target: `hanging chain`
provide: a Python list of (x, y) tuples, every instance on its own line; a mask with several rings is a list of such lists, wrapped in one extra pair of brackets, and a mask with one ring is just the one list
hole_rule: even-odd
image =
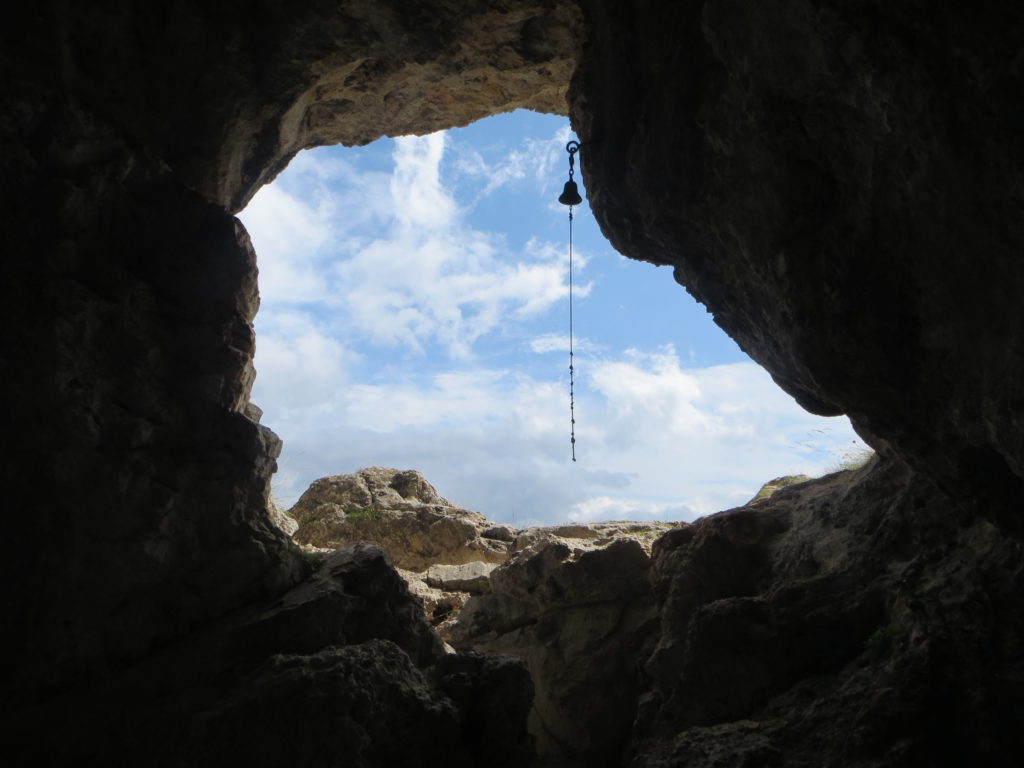
[(572, 207), (570, 207), (569, 214), (569, 353), (570, 395), (571, 439), (572, 461), (576, 463), (575, 450), (576, 441), (575, 434), (574, 393), (574, 340), (573, 317), (573, 216)]
[(575, 432), (574, 369), (573, 279), (573, 205), (581, 202), (574, 181), (575, 154), (580, 148), (579, 142), (571, 141), (565, 146), (569, 156), (569, 181), (560, 201), (569, 205), (569, 362), (570, 384), (570, 437), (572, 461), (576, 463), (575, 448), (576, 443)]

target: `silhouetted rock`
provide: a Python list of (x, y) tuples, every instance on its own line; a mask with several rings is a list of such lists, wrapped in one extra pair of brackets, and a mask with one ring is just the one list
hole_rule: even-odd
[(640, 688), (637, 666), (654, 645), (656, 612), (649, 576), (650, 558), (637, 540), (619, 539), (598, 548), (574, 552), (562, 541), (542, 542), (516, 554), (509, 562), (492, 572), (490, 592), (470, 598), (448, 633), (454, 646), (516, 655), (526, 660), (537, 694), (529, 722), (543, 766), (616, 766), (630, 732)]
[(1024, 294), (1024, 232), (1018, 213), (1024, 190), (1024, 142), (1019, 141), (1024, 82), (1019, 61), (1024, 15), (1014, 2), (935, 8), (918, 0), (895, 4), (789, 1), (771, 4), (686, 0), (670, 3), (587, 3), (590, 36), (569, 94), (573, 123), (583, 145), (579, 155), (591, 208), (610, 241), (627, 256), (673, 267), (675, 279), (714, 314), (715, 321), (805, 409), (823, 415), (848, 414), (857, 431), (881, 454), (894, 453), (964, 504), (982, 501), (975, 511), (1024, 536), (1024, 407), (1024, 334), (1019, 297)]
[[(7, 763), (49, 765), (280, 764), (288, 736), (302, 736), (289, 765), (489, 764), (478, 734), (503, 732), (490, 718), (467, 731), (468, 719), (502, 711), (490, 697), (519, 679), (476, 660), (440, 679), (459, 696), (443, 694), (424, 665), (441, 647), (380, 552), (327, 560), (338, 575), (309, 580), (308, 559), (271, 520), (267, 494), (281, 444), (250, 405), (257, 288), (256, 254), (234, 213), (302, 147), (436, 130), (518, 107), (571, 112), (589, 203), (603, 231), (624, 255), (664, 265), (786, 392), (816, 414), (846, 413), (880, 458), (864, 470), (778, 490), (767, 499), (662, 535), (649, 560), (641, 543), (488, 528), (478, 536), (483, 552), (513, 551), (472, 614), (533, 622), (482, 628), (479, 642), (521, 648), (537, 678), (537, 713), (547, 754), (641, 768), (659, 766), (1018, 766), (1021, 762), (1024, 443), (1024, 271), (1021, 4), (1010, 2), (575, 2), (261, 3), (176, 1), (80, 3), (42, 1), (10, 7), (0, 48), (4, 300), (0, 305), (5, 491), (11, 506), (2, 546), (1, 730)], [(471, 526), (425, 506), (422, 518), (467, 535)], [(576, 730), (568, 715), (592, 709), (591, 730)], [(394, 494), (421, 492), (413, 477)]]
[[(89, 765), (220, 766), (242, 763), (259, 766), (339, 764), (363, 767), (390, 765), (477, 765), (478, 739), (468, 723), (481, 724), (482, 712), (465, 712), (465, 701), (457, 705), (439, 686), (432, 668), (447, 657), (440, 639), (425, 620), (419, 600), (412, 596), (379, 547), (360, 544), (327, 554), (322, 565), (306, 581), (273, 602), (247, 608), (85, 692), (56, 697), (5, 724), (7, 755), (17, 764), (66, 765), (88, 755)], [(510, 699), (501, 724), (489, 726), (505, 739), (500, 746), (514, 753), (529, 753), (524, 723), (532, 692), (525, 667), (512, 659), (481, 660), (459, 667), (465, 685), (489, 702), (485, 690), (501, 668), (502, 693)], [(57, 726), (62, 738), (46, 738)]]
[(1024, 550), (985, 520), (950, 516), (947, 497), (899, 464), (883, 462), (783, 489), (750, 505), (699, 520), (691, 527), (667, 533), (654, 546), (651, 572), (660, 611), (655, 651), (643, 662), (644, 688), (625, 764), (639, 768), (681, 764), (692, 767), (805, 764), (854, 766), (977, 765), (1010, 766), (1024, 751), (1024, 740), (1012, 724), (1024, 703), (1024, 690), (1014, 682), (1023, 670), (1016, 627), (1024, 627), (1024, 613), (1018, 599), (1024, 586)]
[(516, 768), (534, 765), (534, 749), (526, 730), (526, 719), (533, 702), (533, 688), (529, 674), (519, 658), (470, 651), (445, 656), (433, 668), (432, 673), (441, 688), (456, 704), (462, 716), (464, 737), (479, 765), (497, 768)]

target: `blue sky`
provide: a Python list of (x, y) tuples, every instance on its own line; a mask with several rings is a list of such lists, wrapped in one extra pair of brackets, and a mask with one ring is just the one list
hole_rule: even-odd
[(363, 148), (329, 147), (303, 152), (239, 214), (257, 248), (262, 305), (256, 320), (257, 345), (254, 401), (266, 411), (263, 421), (285, 440), (273, 495), (288, 507), (314, 479), (377, 465), (419, 469), (450, 501), (516, 525), (607, 519), (687, 520), (746, 502), (763, 482), (785, 473), (821, 474), (860, 443), (845, 418), (824, 419), (805, 413), (714, 324), (709, 313), (672, 280), (671, 270), (623, 258), (604, 240), (585, 202), (574, 210), (577, 462), (569, 460), (567, 209), (556, 202), (567, 175), (566, 143), (571, 137), (566, 118), (520, 111), (429, 136), (383, 139)]

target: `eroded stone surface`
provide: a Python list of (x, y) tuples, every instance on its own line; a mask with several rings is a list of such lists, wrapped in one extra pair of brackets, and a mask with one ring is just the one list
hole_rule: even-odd
[(602, 549), (574, 553), (562, 542), (541, 543), (519, 553), (491, 574), (491, 591), (469, 599), (449, 633), (455, 646), (519, 655), (527, 661), (537, 689), (530, 724), (543, 765), (630, 766), (634, 768), (835, 765), (878, 768), (971, 763), (1010, 767), (1024, 749), (1015, 717), (1024, 703), (1024, 666), (1019, 651), (1024, 631), (1024, 613), (1017, 598), (1024, 586), (1024, 548), (983, 519), (949, 515), (949, 497), (897, 462), (875, 461), (864, 468), (782, 488), (767, 497), (664, 533), (655, 543), (650, 559), (637, 542), (623, 538)]
[(715, 321), (807, 409), (824, 415), (847, 413), (877, 451), (893, 451), (960, 499), (983, 498), (982, 511), (1008, 529), (1023, 530), (1018, 506), (1024, 487), (1024, 329), (1018, 297), (1024, 293), (1024, 226), (1018, 213), (1024, 190), (1020, 111), (1024, 90), (1020, 53), (1024, 15), (1014, 3), (949, 7), (938, 13), (927, 3), (876, 4), (795, 0), (773, 3), (687, 0), (675, 3), (587, 3), (592, 36), (572, 85), (573, 121), (584, 144), (580, 157), (592, 209), (614, 246), (631, 257), (673, 266), (676, 279), (715, 314)]
[(86, 755), (92, 765), (219, 766), (241, 762), (259, 766), (344, 764), (356, 766), (415, 765), (479, 766), (477, 737), (481, 723), (491, 729), (497, 751), (529, 755), (524, 723), (532, 692), (525, 668), (514, 660), (479, 657), (445, 661), (442, 670), (458, 668), (463, 687), (493, 709), (497, 706), (483, 690), (496, 678), (504, 681), (501, 691), (509, 700), (500, 724), (487, 725), (484, 711), (469, 712), (464, 696), (457, 704), (441, 689), (445, 673), (431, 669), (448, 655), (425, 619), (420, 605), (378, 547), (361, 544), (330, 553), (315, 574), (277, 600), (249, 607), (87, 691), (65, 695), (24, 710), (4, 724), (5, 743), (16, 764), (70, 765)]
[(649, 576), (650, 558), (637, 540), (619, 539), (603, 547), (575, 552), (562, 541), (547, 541), (520, 552), (492, 573), (490, 592), (469, 599), (449, 632), (454, 647), (481, 649), (523, 657), (528, 666), (537, 691), (529, 722), (543, 766), (616, 766), (629, 734), (640, 691), (637, 664), (653, 646), (656, 615)]
[(388, 550), (397, 566), (406, 570), (423, 571), (435, 564), (457, 565), (479, 561), (495, 563), (504, 561), (507, 556), (505, 543), (481, 535), (494, 524), (477, 512), (456, 507), (440, 496), (419, 472), (374, 467), (349, 475), (333, 476), (316, 480), (291, 509), (290, 514), (299, 524), (294, 539), (300, 543), (323, 548), (330, 548), (362, 540), (374, 541)]
[(580, 41), (580, 14), (573, 3), (420, 3), (400, 9), (379, 2), (297, 3), (279, 6), (205, 2), (72, 4), (46, 1), (11, 12), (0, 60), (6, 84), (0, 105), (5, 251), (0, 276), (11, 291), (0, 312), (7, 334), (3, 341), (4, 433), (18, 454), (7, 489), (13, 503), (32, 500), (13, 521), (2, 561), (4, 583), (35, 585), (5, 593), (4, 616), (23, 631), (5, 638), (3, 678), (10, 699), (43, 698), (61, 690), (89, 684), (238, 607), (285, 591), (301, 577), (301, 559), (268, 519), (267, 490), (280, 445), (247, 402), (254, 375), (252, 319), (258, 305), (255, 258), (245, 230), (231, 215), (300, 148), (323, 142), (363, 143), (384, 134), (423, 133), (518, 107), (565, 112), (564, 94)]
[[(570, 97), (588, 195), (605, 232), (627, 255), (666, 264), (741, 345), (808, 409), (847, 413), (885, 460), (857, 481), (780, 490), (764, 503), (667, 535), (651, 564), (660, 623), (627, 756), (636, 765), (1017, 765), (1021, 702), (1020, 503), (1024, 470), (1021, 178), (1022, 12), (1015, 3), (736, 2), (586, 3), (586, 33), (574, 3), (237, 3), (40, 2), (11, 8), (4, 25), (0, 212), (4, 218), (2, 382), (8, 516), (0, 562), (5, 628), (1, 658), (7, 751), (42, 764), (41, 749), (63, 751), (55, 763), (176, 763), (183, 709), (224, 713), (224, 723), (241, 723), (261, 685), (281, 703), (309, 681), (387, 684), (393, 711), (424, 716), (444, 735), (458, 709), (419, 698), (423, 682), (380, 637), (299, 651), (262, 646), (267, 668), (236, 669), (232, 653), (198, 653), (169, 662), (174, 647), (207, 650), (208, 634), (242, 605), (264, 607), (303, 579), (302, 558), (267, 518), (267, 483), (280, 445), (249, 408), (256, 265), (246, 234), (230, 215), (300, 147), (323, 141), (363, 142), (383, 133), (424, 132), (523, 105), (556, 110), (582, 39), (589, 39)], [(542, 542), (522, 554), (560, 575), (601, 554)], [(337, 736), (326, 726), (310, 734), (313, 751)], [(32, 749), (19, 755), (16, 734), (32, 734)], [(394, 723), (414, 743), (423, 732)], [(524, 598), (515, 611), (545, 611)]]
[(845, 472), (777, 491), (772, 496), (666, 534), (655, 544), (651, 569), (661, 617), (656, 648), (643, 665), (648, 685), (641, 702), (626, 763), (635, 768), (685, 764), (692, 767), (767, 765), (887, 766), (978, 764), (1008, 767), (1024, 751), (1019, 730), (1010, 724), (1024, 702), (1020, 649), (1024, 619), (1017, 596), (1024, 585), (1022, 546), (982, 519), (950, 516), (948, 498), (902, 466), (881, 461), (857, 472)]
[(482, 593), (490, 590), (490, 576), (497, 565), (493, 563), (474, 562), (461, 565), (439, 565), (428, 568), (423, 579), (432, 586), (447, 590), (453, 590), (474, 593)]

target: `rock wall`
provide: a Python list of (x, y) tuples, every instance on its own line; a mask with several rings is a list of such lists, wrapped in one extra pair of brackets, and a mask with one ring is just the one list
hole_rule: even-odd
[(1024, 753), (1024, 740), (1016, 723), (1024, 705), (1021, 647), (1024, 618), (1019, 599), (1024, 583), (1024, 549), (986, 520), (951, 513), (948, 497), (901, 464), (878, 461), (857, 472), (846, 472), (782, 490), (742, 508), (707, 518), (684, 530), (668, 533), (656, 544), (652, 559), (653, 583), (661, 613), (656, 649), (644, 663), (645, 688), (625, 764), (635, 768), (685, 764), (688, 768), (821, 765), (838, 766), (1015, 765)]
[[(258, 305), (255, 258), (246, 233), (232, 214), (300, 148), (326, 142), (363, 143), (386, 133), (426, 132), (521, 106), (565, 112), (564, 95), (578, 49), (580, 14), (572, 3), (320, 3), (171, 2), (86, 4), (44, 1), (7, 10), (0, 48), (0, 130), (4, 251), (0, 276), (9, 293), (0, 310), (5, 332), (0, 350), (0, 375), (7, 405), (0, 423), (9, 446), (3, 479), (13, 513), (0, 555), (5, 627), (0, 668), (4, 708), (39, 714), (41, 706), (102, 687), (245, 605), (267, 604), (306, 577), (302, 559), (268, 517), (267, 487), (279, 449), (278, 438), (251, 418), (253, 315)], [(326, 669), (340, 658), (316, 660), (313, 650), (305, 670)], [(13, 731), (34, 732), (22, 717)]]
[[(6, 759), (16, 765), (266, 766), (342, 764), (356, 768), (391, 765), (431, 766), (529, 765), (531, 754), (524, 727), (533, 692), (526, 669), (519, 660), (476, 654), (446, 655), (441, 641), (425, 621), (419, 601), (410, 594), (381, 549), (367, 544), (333, 551), (314, 574), (278, 599), (246, 607), (97, 685), (69, 691), (32, 706), (23, 706), (3, 723)], [(479, 739), (487, 737), (486, 751)]]
[(783, 488), (748, 504), (663, 533), (648, 557), (636, 541), (620, 540), (605, 548), (573, 555), (563, 543), (545, 543), (521, 553), (491, 574), (490, 590), (468, 600), (451, 632), (453, 645), (517, 655), (527, 662), (537, 693), (530, 720), (541, 766), (736, 768), (815, 765), (860, 768), (955, 765), (1015, 766), (1024, 752), (1018, 714), (1024, 709), (1023, 611), (1018, 598), (1024, 588), (1024, 546), (985, 520), (950, 513), (949, 497), (899, 463), (877, 460), (862, 468)]
[(844, 413), (876, 449), (895, 452), (960, 500), (983, 500), (982, 511), (1008, 530), (1021, 531), (1018, 499), (1024, 489), (1024, 342), (1018, 301), (1024, 287), (1024, 226), (1018, 214), (1023, 193), (1021, 129), (1023, 9), (1008, 1), (937, 7), (928, 2), (854, 2), (687, 0), (675, 3), (587, 3), (592, 38), (572, 84), (573, 121), (585, 145), (580, 156), (591, 205), (609, 239), (628, 256), (674, 266), (676, 279), (714, 312), (716, 321), (805, 408), (824, 415)]
[[(773, 494), (762, 514), (734, 513), (666, 539), (650, 566), (661, 625), (625, 753), (634, 765), (1017, 764), (1021, 673), (1019, 512), (1024, 470), (1021, 175), (1024, 9), (1009, 1), (962, 4), (828, 0), (632, 2), (532, 0), (403, 3), (67, 2), (44, 0), (7, 9), (0, 48), (0, 213), (4, 226), (0, 354), (8, 523), (2, 547), (4, 743), (30, 735), (67, 762), (113, 764), (119, 712), (159, 724), (164, 692), (181, 705), (170, 720), (204, 733), (212, 756), (233, 743), (241, 751), (260, 689), (278, 703), (322, 690), (326, 711), (407, 722), (410, 753), (434, 754), (446, 744), (471, 763), (485, 760), (468, 723), (490, 731), (491, 694), (516, 678), (476, 656), (439, 677), (388, 638), (393, 615), (357, 642), (330, 632), (300, 650), (269, 641), (238, 670), (226, 652), (208, 666), (174, 653), (204, 639), (219, 648), (239, 610), (265, 611), (309, 574), (267, 514), (266, 489), (279, 445), (247, 408), (257, 293), (254, 254), (233, 213), (302, 146), (441, 128), (519, 106), (562, 111), (566, 85), (592, 207), (612, 243), (629, 256), (674, 266), (676, 278), (715, 313), (716, 320), (806, 408), (819, 413), (847, 412), (882, 458), (866, 479), (805, 511), (776, 508), (801, 488)], [(358, 728), (345, 725), (342, 737), (324, 727), (296, 763), (315, 764), (343, 751), (372, 766), (393, 760), (380, 734), (359, 747)], [(356, 679), (381, 684), (397, 669), (388, 702), (345, 701)], [(174, 740), (141, 728), (133, 755)], [(290, 632), (303, 636), (315, 615), (286, 611)], [(190, 684), (171, 685), (161, 670), (195, 666)], [(167, 763), (188, 764), (194, 757), (170, 749)]]
[(622, 538), (598, 548), (574, 552), (562, 541), (545, 542), (525, 550), (491, 574), (489, 591), (469, 599), (451, 629), (451, 642), (458, 649), (476, 649), (513, 655), (526, 661), (537, 693), (528, 723), (542, 766), (569, 768), (619, 766), (635, 718), (642, 682), (636, 670), (653, 648), (657, 616), (650, 574), (651, 559), (637, 540)]
[[(480, 513), (451, 505), (418, 471), (371, 467), (349, 474), (316, 479), (287, 513), (286, 525), (294, 527), (294, 539), (308, 552), (321, 552), (363, 541), (373, 542), (385, 549), (414, 594), (422, 600), (426, 616), (445, 640), (454, 641), (462, 607), (471, 596), (492, 592), (492, 573), (498, 565), (512, 561), (515, 569), (546, 546), (562, 553), (554, 562), (577, 558), (621, 540), (633, 541), (646, 558), (659, 534), (686, 523), (627, 521), (518, 528), (493, 522)], [(485, 647), (471, 641), (460, 643), (465, 648)], [(528, 569), (535, 580), (542, 578), (542, 571)], [(500, 575), (497, 583), (505, 585), (515, 582)], [(534, 718), (533, 733), (539, 733), (540, 723)], [(541, 688), (539, 700), (543, 700), (546, 689)]]

